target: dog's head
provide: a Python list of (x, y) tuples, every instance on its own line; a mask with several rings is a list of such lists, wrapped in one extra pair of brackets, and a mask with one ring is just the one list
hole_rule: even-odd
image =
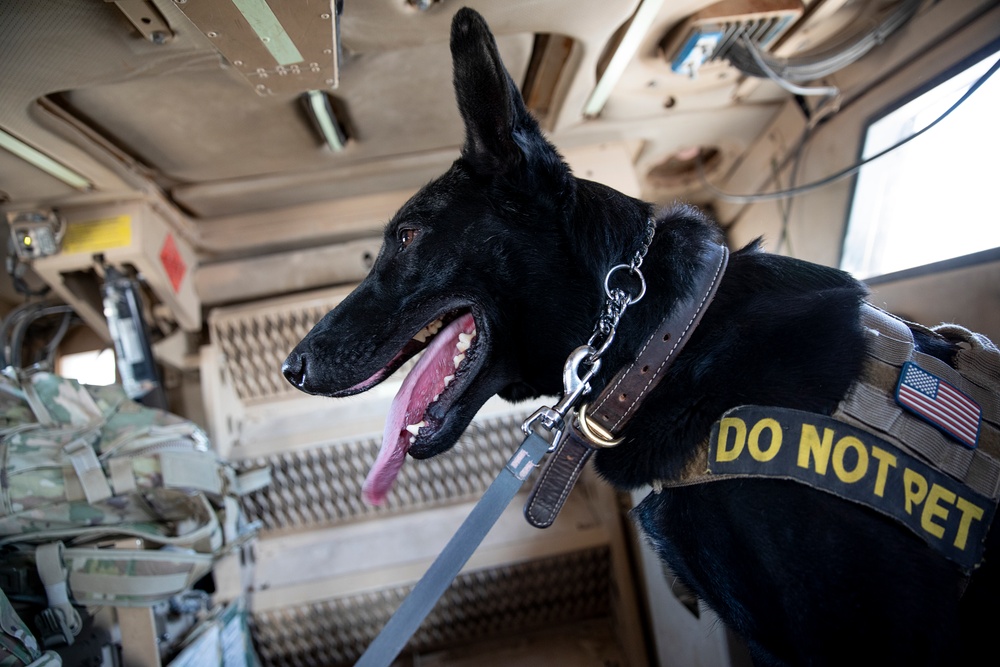
[[(567, 253), (566, 226), (574, 198), (575, 180), (553, 147), (545, 140), (501, 61), (497, 46), (482, 16), (464, 8), (454, 16), (451, 38), (456, 96), (467, 134), (461, 156), (445, 174), (423, 188), (397, 212), (385, 228), (383, 246), (370, 272), (358, 288), (314, 327), (283, 362), (283, 374), (294, 386), (308, 393), (337, 397), (363, 392), (379, 383), (423, 349), (423, 356), (403, 383), (387, 417), (381, 451), (365, 485), (365, 499), (376, 504), (383, 501), (407, 455), (424, 459), (451, 448), (481, 406), (495, 393), (510, 399), (558, 392), (561, 363), (569, 351), (545, 332), (581, 331), (577, 339), (586, 340), (591, 324), (583, 315), (567, 314), (560, 304), (583, 301), (593, 311), (593, 286), (585, 281)], [(572, 285), (580, 282), (581, 294), (553, 292), (553, 276)]]

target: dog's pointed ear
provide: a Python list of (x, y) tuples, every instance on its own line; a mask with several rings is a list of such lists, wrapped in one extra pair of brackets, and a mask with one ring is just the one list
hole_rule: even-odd
[(466, 137), (462, 156), (477, 171), (485, 173), (503, 173), (520, 163), (527, 147), (522, 143), (534, 133), (541, 139), (537, 124), (524, 105), (519, 89), (511, 78), (502, 61), (494, 38), (484, 18), (473, 9), (463, 8), (454, 15), (451, 32), (451, 49), (454, 66), (454, 82), (458, 106), (466, 128)]

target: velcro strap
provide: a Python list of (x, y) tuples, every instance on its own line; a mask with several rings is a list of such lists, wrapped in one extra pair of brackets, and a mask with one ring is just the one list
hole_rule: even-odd
[(181, 592), (210, 570), (214, 561), (214, 555), (172, 551), (168, 552), (147, 550), (76, 548), (65, 549), (69, 586), (78, 601), (88, 603), (114, 603), (126, 606), (151, 604), (171, 597)]
[(235, 477), (233, 491), (236, 495), (241, 496), (257, 491), (271, 484), (272, 479), (271, 470), (269, 466), (245, 471)]
[(197, 490), (210, 493), (219, 494), (223, 491), (224, 480), (220, 472), (220, 463), (214, 454), (206, 452), (186, 452), (164, 451), (159, 454), (164, 486), (171, 488), (179, 488)]
[(112, 496), (112, 492), (101, 465), (91, 445), (86, 437), (80, 437), (63, 446), (64, 453), (68, 457), (80, 483), (88, 503), (93, 504), (106, 499)]
[(137, 490), (137, 485), (133, 467), (133, 460), (126, 458), (112, 458), (108, 463), (109, 472), (111, 477), (111, 482), (115, 495), (123, 495), (131, 493)]

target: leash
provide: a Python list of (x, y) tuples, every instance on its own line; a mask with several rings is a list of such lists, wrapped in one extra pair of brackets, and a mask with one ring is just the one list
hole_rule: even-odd
[[(600, 368), (600, 359), (613, 340), (619, 320), (627, 308), (640, 300), (646, 292), (646, 281), (639, 268), (655, 234), (655, 221), (649, 217), (643, 242), (628, 264), (620, 264), (611, 268), (605, 277), (604, 286), (606, 297), (605, 308), (588, 343), (575, 349), (566, 360), (563, 372), (563, 394), (555, 406), (542, 406), (522, 424), (525, 439), (478, 502), (455, 534), (354, 666), (357, 667), (389, 667), (398, 655), (510, 503), (530, 473), (548, 453), (558, 449), (566, 434), (567, 419), (582, 396), (590, 391), (590, 381)], [(612, 274), (625, 269), (638, 283), (638, 292), (634, 295), (621, 288), (612, 289), (609, 285)]]
[(356, 664), (356, 667), (388, 667), (393, 661), (455, 578), (520, 488), (524, 480), (549, 449), (550, 443), (537, 433), (531, 432), (487, 490), (438, 557), (406, 598)]

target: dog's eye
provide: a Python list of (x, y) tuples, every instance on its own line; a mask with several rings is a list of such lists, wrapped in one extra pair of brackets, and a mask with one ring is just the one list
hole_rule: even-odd
[(401, 228), (398, 233), (398, 237), (401, 248), (406, 248), (414, 241), (418, 233), (417, 229), (409, 228)]

